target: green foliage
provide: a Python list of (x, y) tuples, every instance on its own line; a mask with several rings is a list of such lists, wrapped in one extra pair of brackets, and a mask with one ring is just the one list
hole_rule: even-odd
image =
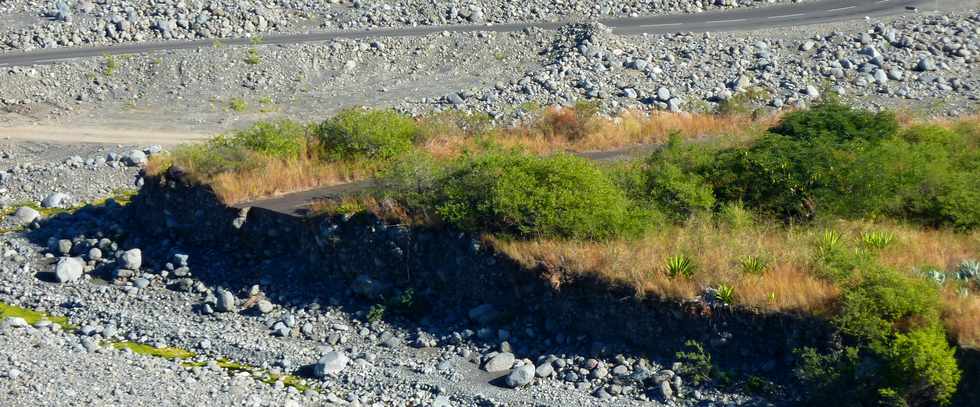
[(693, 277), (697, 269), (695, 262), (689, 257), (685, 255), (675, 255), (668, 258), (665, 263), (664, 271), (667, 276), (671, 278), (682, 277), (689, 279)]
[(118, 342), (111, 344), (114, 348), (122, 350), (129, 350), (136, 354), (162, 358), (170, 360), (176, 360), (187, 359), (197, 356), (194, 353), (183, 349), (171, 347), (163, 347), (159, 348), (140, 343), (126, 341)]
[(914, 390), (915, 394), (909, 394), (905, 396), (912, 399), (921, 399), (925, 401), (935, 401), (942, 405), (948, 404), (956, 390), (961, 374), (954, 355), (955, 349), (948, 344), (943, 330), (937, 326), (911, 330), (907, 333), (897, 333), (886, 354), (890, 367), (891, 381), (902, 384), (900, 388)]
[(798, 111), (787, 114), (779, 125), (769, 130), (773, 133), (784, 136), (796, 141), (806, 142), (825, 139), (837, 142), (860, 141), (874, 142), (890, 137), (896, 134), (898, 130), (898, 124), (893, 113), (885, 111), (874, 113), (862, 110), (854, 109), (842, 104), (833, 102), (819, 104), (808, 110)]
[(113, 76), (113, 75), (119, 67), (119, 63), (114, 56), (106, 53), (103, 57), (103, 71), (106, 76)]
[(246, 64), (251, 65), (258, 65), (261, 61), (261, 57), (258, 52), (257, 48), (248, 48), (246, 55), (243, 60)]
[(486, 153), (464, 157), (452, 165), (435, 185), (433, 193), (434, 205), (440, 218), (462, 230), (487, 232), (520, 237), (549, 237), (597, 240), (630, 235), (643, 227), (644, 216), (641, 211), (635, 210), (626, 195), (601, 171), (592, 163), (585, 159), (566, 154), (560, 154), (548, 157), (538, 157), (515, 151), (491, 151)]
[(880, 250), (888, 246), (894, 241), (895, 237), (893, 233), (886, 231), (873, 231), (867, 232), (861, 234), (862, 241), (867, 248), (876, 250)]
[(718, 213), (718, 220), (723, 224), (735, 230), (742, 229), (752, 226), (755, 222), (753, 214), (747, 209), (741, 201), (736, 201), (734, 202), (727, 202), (722, 205)]
[(711, 163), (711, 151), (698, 146), (683, 143), (675, 133), (664, 148), (656, 152), (648, 159), (645, 176), (647, 197), (659, 208), (676, 220), (683, 220), (694, 214), (711, 210), (716, 202), (711, 187), (697, 171)]
[(694, 386), (698, 386), (711, 380), (715, 368), (713, 364), (711, 355), (707, 353), (701, 343), (693, 340), (687, 340), (684, 345), (690, 350), (675, 353), (676, 360), (681, 363), (676, 372), (683, 377)]
[(390, 160), (410, 150), (415, 140), (420, 134), (419, 127), (413, 119), (391, 110), (368, 110), (355, 108), (342, 111), (319, 126), (318, 135), (324, 158), (332, 160), (350, 160), (361, 159)]
[(838, 312), (831, 322), (854, 344), (822, 356), (811, 349), (801, 354), (797, 375), (801, 380), (814, 386), (815, 400), (821, 400), (821, 394), (835, 394), (837, 402), (890, 405), (947, 404), (951, 398), (960, 379), (960, 373), (940, 321), (940, 299), (937, 287), (924, 279), (898, 272), (880, 265), (865, 250), (849, 250), (837, 234), (827, 232), (818, 244), (824, 248), (818, 251), (818, 262), (831, 271), (825, 274), (842, 288)]
[(726, 305), (731, 306), (735, 304), (735, 294), (734, 287), (726, 284), (719, 284), (715, 291), (715, 299), (720, 302)]
[(743, 256), (738, 259), (739, 270), (744, 274), (760, 276), (764, 274), (768, 268), (769, 262), (765, 257), (759, 256)]
[(373, 304), (369, 309), (366, 317), (368, 322), (373, 323), (381, 321), (384, 319), (386, 308), (383, 304)]
[(240, 113), (246, 112), (248, 106), (247, 102), (241, 98), (232, 98), (228, 103), (228, 107), (233, 111)]
[(889, 339), (893, 332), (900, 327), (915, 326), (927, 321), (939, 321), (939, 298), (937, 288), (920, 279), (911, 277), (887, 268), (870, 266), (862, 271), (860, 281), (849, 286), (841, 295), (841, 309), (834, 321), (841, 331), (851, 336), (864, 340), (873, 345), (881, 343)]
[(272, 122), (259, 122), (246, 129), (235, 132), (229, 136), (221, 136), (211, 140), (212, 144), (243, 148), (269, 156), (284, 158), (293, 158), (298, 157), (304, 152), (306, 145), (308, 126), (303, 125), (289, 120), (281, 120)]

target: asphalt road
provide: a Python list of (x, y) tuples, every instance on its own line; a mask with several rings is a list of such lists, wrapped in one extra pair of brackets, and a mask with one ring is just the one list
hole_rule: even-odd
[[(822, 0), (783, 5), (661, 16), (606, 19), (601, 22), (620, 34), (664, 33), (673, 32), (746, 31), (755, 29), (825, 23), (872, 16), (881, 16), (905, 12), (919, 4), (929, 4), (930, 0)], [(421, 26), (397, 28), (303, 33), (297, 34), (276, 34), (263, 37), (262, 43), (268, 45), (292, 44), (340, 39), (383, 37), (420, 36), (446, 31), (461, 32), (489, 31), (494, 32), (513, 32), (532, 27), (554, 29), (569, 21), (557, 22), (538, 22), (486, 25)], [(93, 47), (60, 48), (0, 54), (0, 67), (48, 64), (78, 58), (106, 55), (133, 54), (172, 50), (207, 48), (213, 46), (214, 40), (146, 42)], [(251, 43), (249, 38), (220, 39), (223, 45), (242, 45)]]

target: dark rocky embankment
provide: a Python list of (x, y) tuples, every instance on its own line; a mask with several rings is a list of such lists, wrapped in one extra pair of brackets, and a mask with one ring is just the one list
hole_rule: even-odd
[(469, 315), (482, 328), (533, 326), (544, 330), (550, 338), (561, 332), (567, 338), (586, 334), (596, 352), (628, 352), (668, 361), (690, 338), (704, 344), (722, 369), (775, 378), (786, 376), (794, 361), (793, 350), (805, 346), (823, 347), (833, 339), (827, 323), (807, 316), (779, 314), (764, 315), (748, 311), (697, 303), (664, 302), (636, 296), (631, 290), (592, 278), (571, 278), (541, 269), (526, 270), (474, 237), (454, 231), (392, 225), (370, 215), (343, 216), (295, 217), (256, 208), (238, 209), (225, 206), (206, 188), (185, 183), (172, 171), (164, 177), (149, 177), (131, 206), (132, 221), (149, 235), (242, 253), (253, 253), (256, 258), (283, 257), (295, 259), (294, 266), (302, 267), (307, 279), (342, 279), (367, 301), (384, 302), (411, 288), (427, 313), (443, 310), (478, 310)]

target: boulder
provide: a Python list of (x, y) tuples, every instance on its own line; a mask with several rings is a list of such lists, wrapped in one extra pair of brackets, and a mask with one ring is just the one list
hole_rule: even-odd
[(321, 378), (331, 375), (336, 375), (343, 371), (347, 366), (350, 360), (343, 352), (331, 351), (322, 356), (313, 368), (313, 372), (314, 376)]
[[(512, 368), (516, 359), (513, 353), (506, 352), (502, 352), (494, 355), (484, 364), (483, 369), (488, 372), (501, 372), (506, 371)], [(533, 375), (533, 368), (532, 370), (532, 377)]]
[(535, 368), (529, 364), (524, 364), (513, 369), (505, 378), (505, 385), (510, 388), (515, 388), (525, 386), (531, 383), (535, 375)]
[(71, 257), (64, 257), (59, 260), (55, 267), (54, 272), (55, 280), (61, 283), (76, 281), (83, 275), (85, 262), (81, 258)]
[(32, 208), (28, 207), (19, 207), (15, 212), (10, 218), (15, 224), (20, 225), (27, 225), (33, 222), (41, 217), (41, 214), (36, 210)]

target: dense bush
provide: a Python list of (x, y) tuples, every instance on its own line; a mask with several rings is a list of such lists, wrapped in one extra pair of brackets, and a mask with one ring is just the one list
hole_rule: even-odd
[(774, 134), (785, 136), (798, 141), (814, 141), (822, 139), (827, 139), (838, 142), (862, 141), (867, 142), (879, 141), (892, 136), (898, 131), (898, 124), (893, 113), (885, 111), (876, 113), (851, 108), (845, 105), (833, 101), (816, 105), (812, 109), (793, 112), (786, 115), (779, 124), (770, 130)]
[(949, 402), (960, 379), (960, 372), (954, 357), (954, 348), (948, 344), (940, 320), (940, 302), (938, 288), (926, 280), (904, 274), (882, 266), (864, 249), (850, 249), (837, 237), (820, 240), (817, 260), (820, 265), (831, 270), (822, 274), (842, 288), (840, 307), (832, 321), (848, 341), (848, 345), (834, 352), (820, 354), (811, 349), (802, 352), (796, 376), (812, 386), (811, 396), (816, 406), (832, 401), (845, 404), (916, 405), (945, 404)]
[(788, 114), (783, 121), (750, 145), (719, 149), (708, 145), (671, 143), (648, 160), (644, 177), (647, 195), (642, 198), (678, 218), (684, 218), (695, 212), (740, 202), (755, 212), (775, 215), (785, 220), (810, 220), (820, 217), (866, 218), (889, 217), (912, 220), (927, 225), (971, 229), (980, 226), (980, 142), (972, 125), (949, 129), (933, 126), (918, 126), (899, 132), (893, 114), (865, 112), (834, 103), (826, 103), (807, 110)]
[(357, 108), (342, 111), (320, 125), (317, 133), (324, 159), (333, 160), (352, 160), (365, 158), (383, 160), (391, 159), (411, 149), (413, 141), (421, 134), (417, 123), (411, 118), (390, 110), (368, 110)]
[(588, 160), (564, 154), (547, 157), (538, 157), (518, 152), (490, 152), (466, 157), (453, 164), (446, 174), (437, 182), (433, 194), (433, 204), (442, 219), (464, 230), (498, 233), (518, 237), (547, 237), (593, 239), (603, 239), (625, 235), (638, 229), (645, 218), (642, 213), (633, 210), (632, 204), (623, 191), (614, 184), (611, 179)]
[(712, 157), (710, 150), (682, 143), (677, 136), (671, 138), (668, 144), (650, 157), (643, 179), (645, 183), (645, 199), (652, 202), (665, 213), (678, 220), (683, 220), (698, 212), (710, 211), (715, 206), (715, 198), (712, 188), (700, 174), (706, 166), (710, 165)]
[(259, 122), (246, 129), (238, 131), (226, 136), (219, 136), (210, 142), (216, 146), (224, 146), (239, 147), (259, 153), (274, 157), (287, 158), (297, 157), (304, 152), (307, 144), (307, 136), (308, 126), (290, 120), (282, 120), (271, 122)]

